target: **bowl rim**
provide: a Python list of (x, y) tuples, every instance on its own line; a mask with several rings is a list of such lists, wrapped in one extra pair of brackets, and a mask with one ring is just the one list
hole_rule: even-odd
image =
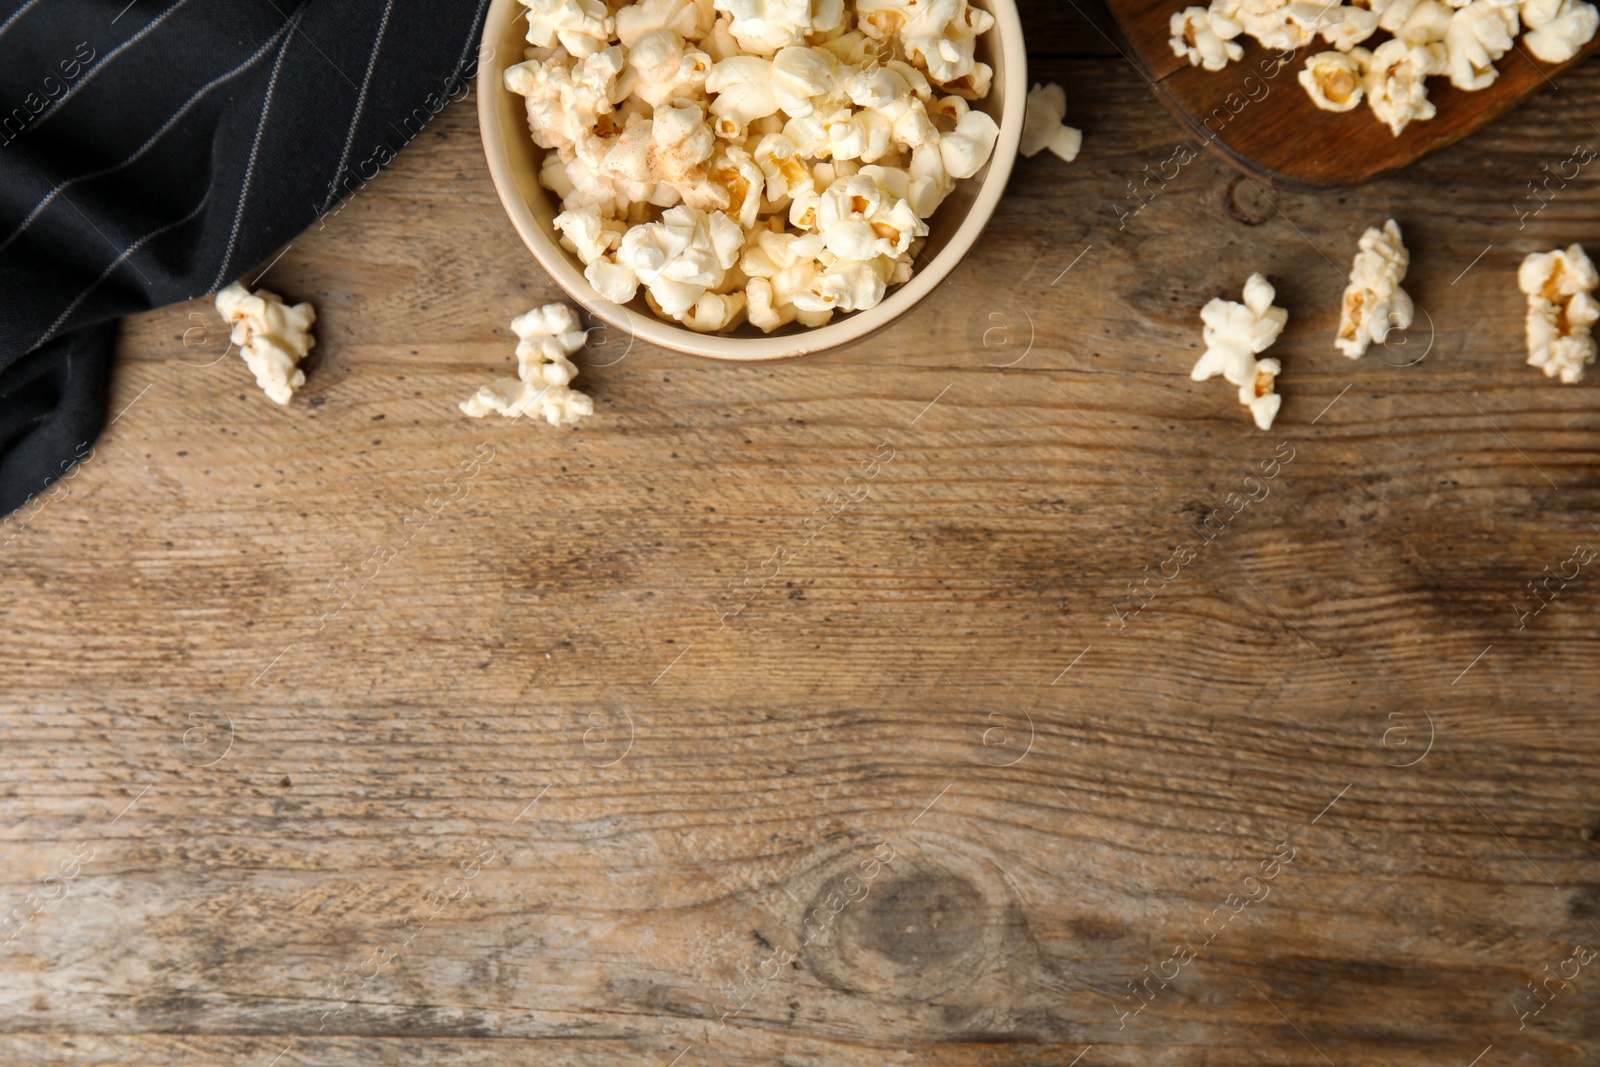
[(483, 28), (477, 84), (480, 134), (491, 178), (508, 217), (536, 261), (568, 295), (608, 325), (651, 344), (685, 354), (732, 362), (762, 362), (795, 358), (853, 345), (903, 317), (939, 288), (970, 251), (993, 216), (1014, 169), (1020, 144), (1029, 84), (1025, 41), (1015, 0), (979, 0), (994, 15), (998, 49), (1004, 56), (1004, 102), (997, 144), (981, 179), (977, 193), (963, 221), (936, 255), (875, 307), (821, 326), (787, 334), (753, 338), (700, 333), (603, 299), (593, 288), (551, 232), (546, 232), (519, 191), (498, 108), (507, 63), (497, 48), (508, 20), (516, 18), (522, 6), (518, 0), (492, 0)]

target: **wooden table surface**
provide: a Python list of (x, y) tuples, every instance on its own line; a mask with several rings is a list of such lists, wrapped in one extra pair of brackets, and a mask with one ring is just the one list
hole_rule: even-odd
[[(933, 301), (864, 347), (778, 366), (720, 366), (604, 336), (582, 371), (597, 414), (577, 429), (462, 418), (454, 404), (513, 362), (510, 318), (559, 294), (515, 240), (485, 171), (471, 100), (454, 106), (340, 214), (294, 240), (260, 283), (318, 306), (319, 360), (285, 412), (258, 393), (204, 299), (126, 322), (107, 432), (53, 499), (5, 527), (0, 787), (0, 1064), (1068, 1067), (1562, 1067), (1600, 1062), (1600, 798), (1597, 484), (1600, 386), (1561, 387), (1525, 365), (1515, 266), (1525, 252), (1600, 238), (1600, 169), (1586, 168), (1533, 215), (1527, 186), (1600, 137), (1600, 63), (1590, 61), (1505, 121), (1389, 180), (1337, 194), (1261, 190), (1202, 153), (1135, 216), (1128, 190), (1185, 144), (1185, 134), (1089, 20), (1028, 4), (1034, 78), (1064, 83), (1086, 143), (1079, 161), (1023, 160), (985, 240)], [(1190, 382), (1203, 302), (1266, 272), (1289, 310), (1278, 427), (1258, 433), (1225, 384)], [(1352, 363), (1332, 347), (1339, 297), (1360, 230), (1393, 215), (1406, 229), (1420, 323), (1402, 343)]]

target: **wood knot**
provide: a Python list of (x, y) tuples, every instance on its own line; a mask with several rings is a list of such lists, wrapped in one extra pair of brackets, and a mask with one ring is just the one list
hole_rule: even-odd
[(1235, 177), (1228, 186), (1224, 197), (1227, 210), (1232, 217), (1247, 226), (1258, 226), (1268, 221), (1276, 212), (1276, 206), (1256, 182), (1241, 175)]
[(895, 999), (922, 1001), (963, 990), (977, 978), (1015, 957), (1026, 938), (1026, 925), (1002, 880), (981, 862), (924, 850), (915, 855), (901, 850), (876, 879), (851, 886), (849, 874), (837, 875), (822, 884), (809, 913), (820, 922), (805, 948), (805, 964), (819, 979), (838, 990), (886, 994)]
[(969, 950), (978, 939), (983, 910), (983, 896), (967, 882), (934, 869), (892, 882), (874, 900), (868, 899), (857, 933), (863, 945), (899, 965), (925, 966), (945, 963)]

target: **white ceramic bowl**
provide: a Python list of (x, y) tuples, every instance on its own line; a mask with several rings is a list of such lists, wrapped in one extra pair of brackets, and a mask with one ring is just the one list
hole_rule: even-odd
[(522, 61), (526, 29), (523, 5), (516, 0), (493, 0), (486, 20), (478, 83), (480, 128), (492, 178), (509, 217), (538, 262), (578, 302), (608, 324), (655, 345), (698, 356), (735, 361), (764, 361), (807, 355), (857, 342), (894, 322), (932, 294), (976, 242), (993, 213), (1010, 176), (1020, 143), (1028, 85), (1024, 39), (1015, 0), (972, 0), (995, 15), (996, 26), (979, 40), (978, 58), (994, 67), (993, 90), (987, 99), (973, 105), (994, 117), (1001, 130), (991, 161), (975, 177), (962, 181), (928, 221), (930, 232), (914, 278), (890, 292), (876, 308), (839, 317), (818, 329), (792, 324), (768, 335), (747, 323), (726, 334), (701, 334), (655, 316), (641, 295), (625, 308), (602, 299), (584, 278), (582, 262), (560, 246), (552, 221), (560, 211), (559, 200), (537, 182), (544, 150), (532, 143), (523, 99), (504, 88), (503, 70)]

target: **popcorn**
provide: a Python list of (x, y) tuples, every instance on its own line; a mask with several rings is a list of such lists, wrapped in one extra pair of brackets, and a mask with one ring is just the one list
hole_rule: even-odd
[(1081, 150), (1082, 132), (1063, 123), (1067, 108), (1065, 89), (1059, 85), (1052, 83), (1042, 86), (1036, 83), (1028, 94), (1020, 151), (1023, 156), (1031, 158), (1047, 148), (1065, 162), (1072, 162)]
[(1335, 344), (1348, 357), (1354, 359), (1364, 355), (1370, 343), (1382, 344), (1391, 328), (1408, 329), (1414, 320), (1414, 303), (1401, 286), (1409, 265), (1409, 252), (1404, 246), (1399, 225), (1391, 218), (1382, 229), (1368, 228), (1360, 239), (1341, 308), (1341, 320)]
[(602, 218), (596, 209), (580, 209), (562, 211), (555, 219), (553, 224), (563, 234), (562, 245), (578, 256), (586, 266), (602, 258), (619, 245), (626, 228), (614, 220)]
[(573, 423), (593, 413), (593, 400), (569, 387), (578, 370), (568, 357), (583, 348), (586, 336), (571, 306), (555, 302), (533, 310), (512, 321), (512, 328), (518, 337), (518, 379), (500, 378), (480, 388), (475, 395), (457, 406), (463, 413), (478, 419), (494, 411), (510, 418), (534, 412), (556, 426)]
[(701, 296), (689, 310), (679, 317), (679, 321), (692, 330), (703, 333), (713, 333), (730, 329), (737, 324), (746, 307), (746, 295), (742, 293), (725, 294), (707, 293)]
[[(1378, 15), (1378, 29), (1394, 34), (1398, 32), (1418, 7), (1420, 0), (1382, 0), (1373, 9)], [(1469, 0), (1448, 0), (1450, 6), (1462, 6)]]
[(1520, 27), (1519, 10), (1514, 0), (1475, 0), (1452, 14), (1445, 41), (1448, 54), (1447, 71), (1453, 85), (1464, 90), (1479, 90), (1491, 84), (1499, 74), (1493, 63), (1510, 50)]
[(859, 110), (847, 114), (843, 113), (823, 125), (828, 138), (828, 151), (835, 160), (860, 160), (867, 163), (875, 162), (888, 154), (892, 146), (893, 127), (890, 121), (879, 112), (871, 110)]
[(638, 47), (644, 38), (663, 31), (676, 37), (697, 42), (709, 34), (715, 19), (715, 11), (710, 4), (693, 0), (642, 0), (617, 9), (615, 16), (615, 27), (618, 40), (631, 52)]
[(1573, 244), (1566, 249), (1527, 255), (1518, 271), (1519, 288), (1526, 294), (1528, 307), (1526, 325), (1530, 366), (1542, 367), (1547, 377), (1558, 377), (1567, 385), (1582, 380), (1585, 367), (1596, 361), (1596, 344), (1591, 329), (1600, 317), (1600, 306), (1591, 295), (1600, 285), (1600, 275), (1580, 244)]
[(754, 278), (749, 281), (746, 292), (748, 321), (766, 333), (770, 333), (794, 321), (798, 310), (791, 303), (779, 305), (775, 303), (772, 283), (767, 278)]
[(1428, 98), (1424, 79), (1430, 74), (1443, 72), (1444, 46), (1437, 44), (1413, 47), (1398, 39), (1390, 39), (1373, 51), (1369, 60), (1365, 89), (1370, 106), (1379, 119), (1385, 123), (1397, 138), (1410, 121), (1433, 118), (1437, 109)]
[[(1312, 55), (1298, 78), (1318, 108), (1331, 111), (1352, 111), (1364, 96), (1375, 115), (1398, 137), (1412, 121), (1431, 119), (1437, 113), (1426, 92), (1426, 78), (1446, 74), (1456, 88), (1471, 91), (1488, 87), (1499, 75), (1494, 63), (1509, 51), (1525, 25), (1530, 52), (1549, 63), (1574, 58), (1600, 27), (1600, 12), (1587, 0), (1358, 0), (1342, 6), (1335, 0), (1319, 6), (1314, 0), (1210, 0), (1210, 7), (1189, 6), (1170, 15), (1172, 50), (1193, 64), (1215, 72), (1243, 54), (1236, 37), (1243, 34), (1280, 53), (1303, 48), (1318, 34), (1335, 50)], [(1393, 35), (1369, 52), (1359, 46), (1381, 30)]]
[(747, 230), (753, 228), (757, 223), (767, 182), (765, 173), (748, 151), (738, 146), (727, 146), (720, 149), (711, 169), (711, 179), (727, 192), (725, 210)]
[(1600, 14), (1593, 5), (1582, 0), (1523, 0), (1520, 10), (1522, 24), (1527, 28), (1523, 40), (1532, 54), (1541, 60), (1550, 63), (1562, 63), (1573, 58), (1581, 48), (1591, 40), (1600, 26)]
[(729, 31), (740, 47), (750, 53), (769, 55), (785, 47), (802, 44), (811, 26), (811, 0), (714, 0), (715, 9), (732, 17)]
[[(725, 332), (747, 321), (760, 330), (823, 325), (835, 314), (870, 308), (910, 277), (929, 217), (957, 186), (987, 166), (1000, 136), (996, 121), (970, 103), (989, 94), (993, 71), (978, 59), (980, 36), (994, 27), (992, 15), (961, 0), (521, 0), (529, 10), (531, 49), (504, 75), (507, 89), (524, 96), (533, 140), (546, 150), (538, 180), (562, 202), (552, 224), (599, 298), (621, 305), (641, 300), (656, 314), (702, 332)], [(1063, 125), (1065, 93), (1054, 86), (1036, 93), (1031, 149), (1073, 158), (1082, 135)], [(571, 414), (574, 402), (504, 381), (481, 390), (474, 410)], [(540, 384), (567, 388), (575, 369), (563, 355), (526, 368)]]
[(269, 398), (281, 405), (287, 405), (296, 389), (305, 383), (305, 374), (296, 366), (316, 343), (309, 331), (316, 319), (316, 311), (309, 302), (287, 307), (279, 296), (263, 289), (252, 294), (242, 283), (236, 282), (218, 292), (215, 301), (216, 308), (232, 326), (231, 341), (240, 347), (240, 353), (261, 388)]
[(838, 259), (832, 266), (817, 276), (810, 288), (796, 293), (793, 302), (798, 311), (818, 313), (846, 312), (875, 307), (883, 299), (889, 279), (888, 259), (881, 257), (869, 260)]
[[(993, 69), (976, 59), (976, 39), (994, 26), (993, 16), (963, 0), (904, 0), (897, 11), (893, 6), (882, 8), (878, 14), (904, 19), (898, 37), (907, 59), (926, 72), (929, 79), (947, 92), (971, 100), (982, 99), (988, 95), (992, 83)], [(866, 12), (872, 5), (858, 2), (858, 12)]]
[(814, 190), (812, 175), (796, 145), (783, 133), (766, 135), (758, 144), (753, 156), (764, 176), (766, 185), (765, 196), (775, 205), (781, 205), (797, 192), (805, 190)]
[(837, 180), (821, 195), (818, 211), (818, 228), (829, 251), (842, 260), (869, 260), (880, 256), (895, 257), (907, 253), (913, 240), (929, 233), (926, 225), (919, 219), (905, 200), (886, 196), (871, 176), (859, 174)]
[(1297, 78), (1318, 108), (1336, 112), (1349, 111), (1360, 103), (1364, 95), (1364, 83), (1372, 53), (1362, 48), (1356, 48), (1348, 52), (1331, 51), (1319, 53), (1309, 58)]
[(612, 98), (617, 80), (625, 65), (623, 50), (618, 46), (591, 53), (572, 66), (558, 54), (548, 59), (528, 61), (506, 68), (503, 81), (510, 91), (526, 97), (530, 129), (537, 145), (547, 148), (572, 147), (591, 138), (602, 117), (615, 110)]
[(798, 235), (785, 232), (760, 231), (742, 256), (739, 265), (742, 272), (749, 277), (746, 292), (749, 322), (767, 332), (797, 320), (807, 325), (824, 325), (832, 316), (833, 310), (814, 303), (810, 312), (795, 306), (795, 295), (818, 288), (819, 265), (817, 259), (825, 250), (821, 234)]
[(1243, 27), (1236, 21), (1199, 6), (1192, 6), (1173, 14), (1170, 21), (1171, 38), (1169, 43), (1175, 55), (1187, 59), (1191, 66), (1200, 66), (1209, 71), (1220, 71), (1231, 61), (1238, 61), (1243, 56), (1243, 46), (1233, 39), (1243, 33)]
[(1436, 0), (1418, 0), (1407, 17), (1392, 31), (1397, 38), (1413, 45), (1422, 45), (1446, 40), (1454, 14), (1452, 8)]
[(643, 35), (627, 52), (628, 72), (632, 77), (633, 95), (655, 109), (677, 98), (696, 99), (701, 93), (712, 65), (711, 57), (704, 52), (688, 49), (682, 38), (668, 30), (659, 30)]
[(567, 358), (584, 347), (586, 335), (574, 312), (568, 305), (553, 303), (533, 310), (514, 320), (510, 326), (520, 339), (516, 351), (519, 362), (519, 378), (525, 381), (541, 381), (545, 383), (566, 386), (577, 375), (577, 369)]
[(706, 90), (716, 96), (710, 107), (719, 120), (719, 133), (730, 139), (742, 139), (744, 125), (782, 111), (797, 119), (807, 117), (814, 111), (813, 98), (826, 94), (833, 85), (833, 71), (824, 58), (826, 52), (800, 47), (782, 48), (771, 61), (758, 56), (739, 55), (724, 59), (713, 66), (706, 80)]
[(1333, 13), (1335, 5), (1291, 0), (1213, 0), (1210, 13), (1241, 26), (1244, 33), (1254, 38), (1267, 47), (1279, 52), (1296, 50), (1309, 44), (1324, 27), (1339, 20)]
[(628, 267), (647, 289), (660, 313), (677, 319), (688, 313), (704, 294), (723, 285), (725, 272), (737, 262), (744, 242), (744, 231), (722, 212), (705, 213), (678, 206), (665, 212), (661, 221), (631, 228), (623, 239), (615, 262)]
[(946, 168), (942, 148), (937, 142), (919, 147), (913, 152), (910, 170), (911, 185), (907, 199), (924, 219), (932, 214), (955, 187), (955, 180)]
[(1201, 312), (1207, 348), (1190, 375), (1194, 381), (1205, 381), (1220, 373), (1229, 382), (1239, 387), (1240, 402), (1250, 409), (1259, 429), (1269, 429), (1281, 405), (1281, 399), (1275, 392), (1275, 380), (1282, 369), (1276, 359), (1257, 360), (1255, 356), (1264, 351), (1278, 339), (1287, 322), (1287, 309), (1272, 306), (1276, 291), (1261, 274), (1255, 273), (1245, 282), (1242, 305), (1215, 297)]
[(603, 0), (520, 0), (527, 9), (528, 30), (527, 41), (539, 48), (553, 48), (558, 44), (572, 56), (580, 59), (606, 47), (616, 24)]
[(484, 386), (472, 397), (457, 406), (463, 413), (474, 418), (481, 418), (493, 412), (508, 417), (517, 418), (530, 413), (543, 417), (553, 426), (572, 424), (593, 413), (592, 400), (586, 395), (566, 387), (524, 382), (508, 378), (500, 378)]
[(1352, 6), (1334, 8), (1329, 19), (1323, 22), (1320, 32), (1326, 42), (1332, 45), (1338, 52), (1348, 52), (1372, 36), (1378, 29), (1379, 16), (1377, 12), (1364, 7)]
[(956, 180), (969, 178), (976, 174), (989, 160), (999, 135), (999, 127), (987, 113), (980, 111), (970, 111), (962, 115), (953, 131), (943, 136), (939, 143), (939, 150), (947, 175)]

